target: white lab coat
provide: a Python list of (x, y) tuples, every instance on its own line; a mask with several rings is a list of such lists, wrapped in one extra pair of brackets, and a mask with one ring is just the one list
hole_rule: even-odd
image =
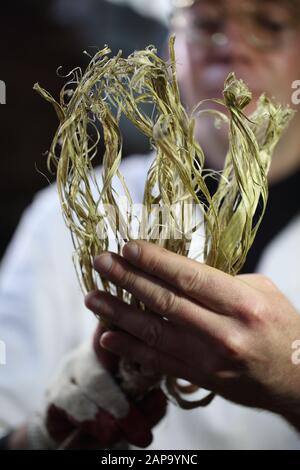
[[(14, 238), (3, 260), (0, 272), (0, 340), (6, 343), (6, 365), (0, 365), (0, 432), (5, 432), (9, 429), (19, 425), (31, 414), (41, 406), (44, 391), (57, 364), (64, 354), (92, 335), (96, 322), (91, 312), (84, 307), (82, 294), (72, 264), (72, 246), (69, 233), (63, 222), (55, 186), (40, 192), (25, 213)], [(208, 407), (189, 411), (182, 410), (170, 403), (167, 415), (155, 429), (151, 449), (300, 449), (300, 435), (280, 417), (268, 412), (238, 406), (218, 397)], [(300, 311), (300, 218), (296, 218), (276, 238), (265, 251), (258, 270), (270, 277)], [(141, 202), (146, 174), (152, 156), (133, 156), (122, 163), (122, 170), (135, 202)]]

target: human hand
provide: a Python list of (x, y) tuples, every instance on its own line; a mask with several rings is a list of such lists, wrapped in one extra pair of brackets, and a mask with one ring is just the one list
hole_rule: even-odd
[(149, 243), (138, 241), (127, 244), (123, 251), (123, 257), (113, 254), (106, 254), (95, 258), (95, 269), (116, 285), (125, 289), (143, 302), (150, 311), (142, 312), (105, 293), (95, 291), (87, 295), (86, 304), (91, 310), (107, 319), (124, 331), (112, 331), (104, 333), (101, 339), (101, 345), (116, 354), (138, 362), (145, 368), (156, 373), (185, 379), (239, 404), (266, 409), (288, 416), (291, 412), (300, 416), (300, 370), (292, 362), (291, 358), (293, 341), (300, 338), (300, 316), (285, 297), (268, 278), (260, 275), (245, 275), (233, 277), (218, 270), (175, 254)]

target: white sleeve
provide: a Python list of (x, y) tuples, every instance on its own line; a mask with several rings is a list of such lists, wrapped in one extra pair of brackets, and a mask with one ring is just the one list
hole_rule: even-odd
[(92, 333), (95, 321), (91, 314), (85, 309), (81, 292), (72, 266), (72, 246), (69, 233), (63, 221), (55, 188), (49, 188), (36, 197), (32, 205), (25, 211), (15, 235), (2, 262), (0, 269), (0, 339), (2, 358), (0, 356), (0, 435), (10, 429), (21, 424), (27, 417), (41, 406), (45, 389), (57, 364), (64, 354), (72, 349)]

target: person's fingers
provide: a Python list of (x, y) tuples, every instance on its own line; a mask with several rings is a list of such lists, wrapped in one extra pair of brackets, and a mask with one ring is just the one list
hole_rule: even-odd
[(97, 328), (93, 337), (93, 347), (96, 355), (99, 361), (103, 367), (113, 375), (117, 373), (119, 361), (119, 357), (105, 349), (100, 347), (100, 338), (106, 329), (102, 326), (99, 321)]
[[(214, 338), (218, 337), (222, 338), (230, 333), (231, 327), (231, 319), (227, 316), (221, 315), (211, 311), (192, 300), (184, 296), (184, 292), (179, 292), (159, 279), (153, 277), (146, 273), (140, 271), (122, 258), (114, 254), (102, 255), (95, 259), (95, 267), (101, 274), (106, 276), (110, 281), (132, 293), (135, 297), (139, 299), (151, 310), (168, 319), (173, 323), (179, 324), (200, 331), (204, 332)], [(110, 269), (104, 272), (103, 263), (109, 256), (111, 263)]]
[(227, 274), (216, 269), (174, 253), (156, 245), (142, 241), (134, 241), (126, 244), (123, 249), (123, 255), (128, 261), (141, 270), (160, 279), (181, 292), (215, 311), (229, 315), (239, 316), (243, 307), (248, 308), (247, 300), (251, 309), (252, 289), (237, 279)]
[(190, 370), (188, 365), (179, 359), (170, 356), (154, 349), (143, 343), (139, 340), (123, 332), (114, 332), (110, 331), (105, 333), (101, 338), (100, 342), (102, 346), (119, 355), (128, 359), (133, 362), (137, 362), (141, 365), (143, 371), (155, 375), (166, 375), (190, 380)]
[[(192, 334), (188, 330), (163, 319), (152, 313), (144, 311), (123, 302), (115, 297), (103, 292), (91, 292), (86, 298), (86, 305), (93, 310), (95, 314), (103, 316), (120, 329), (129, 333), (142, 341), (147, 345), (162, 352), (179, 359), (185, 360), (185, 357), (190, 357), (193, 353), (192, 348), (194, 344), (192, 340)], [(197, 351), (204, 354), (206, 350), (206, 346), (202, 343), (200, 335), (197, 338)]]

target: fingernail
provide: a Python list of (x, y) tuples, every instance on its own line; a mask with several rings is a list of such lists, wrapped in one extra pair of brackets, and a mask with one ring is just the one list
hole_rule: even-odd
[(139, 245), (135, 242), (129, 242), (124, 246), (123, 251), (123, 253), (124, 257), (130, 259), (134, 260), (138, 259), (138, 258), (140, 254), (140, 249)]
[(107, 253), (106, 253), (95, 258), (94, 265), (96, 270), (103, 274), (108, 274), (111, 269), (113, 261), (111, 254)]
[(111, 349), (111, 341), (110, 339), (111, 335), (110, 333), (112, 332), (105, 332), (100, 338), (100, 346), (101, 346), (106, 349)]

